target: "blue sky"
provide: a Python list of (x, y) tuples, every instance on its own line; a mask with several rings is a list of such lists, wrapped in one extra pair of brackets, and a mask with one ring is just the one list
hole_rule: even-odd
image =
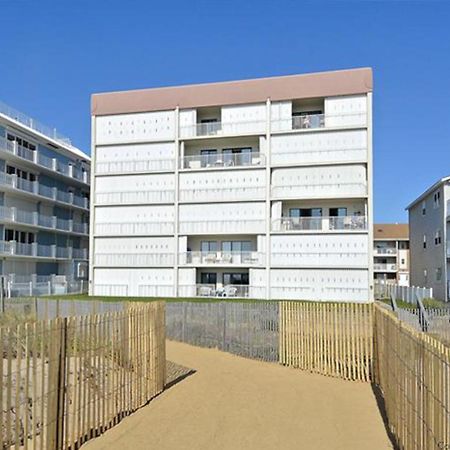
[(68, 135), (76, 145), (88, 152), (90, 144), (90, 94), (97, 92), (280, 75), (367, 66), (374, 69), (374, 162), (375, 220), (379, 222), (406, 221), (405, 206), (438, 178), (450, 174), (450, 1), (347, 1), (343, 0), (325, 1), (265, 1), (203, 1), (175, 0), (163, 2), (124, 0), (62, 0), (58, 1), (0, 0), (0, 15), (2, 19), (2, 38), (0, 44), (0, 99)]

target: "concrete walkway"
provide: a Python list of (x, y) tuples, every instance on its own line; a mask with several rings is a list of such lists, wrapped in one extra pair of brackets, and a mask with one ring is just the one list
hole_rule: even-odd
[(168, 342), (167, 355), (169, 360), (194, 369), (196, 373), (186, 378), (100, 437), (85, 444), (83, 448), (87, 450), (128, 450), (154, 449), (163, 450), (223, 450), (227, 449), (284, 450), (294, 449), (317, 450), (381, 450), (393, 448), (388, 438), (371, 389), (369, 384), (349, 382), (307, 373), (273, 364), (250, 360), (213, 350), (197, 348), (184, 344)]

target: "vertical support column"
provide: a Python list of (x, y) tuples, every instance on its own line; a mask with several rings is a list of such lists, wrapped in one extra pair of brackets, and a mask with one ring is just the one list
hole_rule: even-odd
[(175, 251), (174, 260), (174, 297), (178, 297), (179, 259), (179, 171), (180, 151), (179, 128), (179, 107), (177, 106), (174, 112), (175, 116), (175, 169), (174, 200), (174, 253)]
[(91, 180), (90, 185), (91, 189), (90, 200), (90, 209), (89, 226), (90, 230), (89, 237), (89, 275), (88, 294), (93, 296), (94, 292), (94, 259), (95, 250), (94, 246), (95, 226), (94, 228), (95, 220), (95, 204), (94, 206), (95, 191), (96, 158), (96, 146), (95, 142), (96, 130), (96, 117), (92, 115), (91, 124), (91, 168), (90, 172)]
[(373, 265), (374, 261), (373, 252), (373, 171), (372, 128), (372, 92), (368, 92), (367, 95), (367, 195), (368, 193), (367, 202), (368, 207), (367, 210), (368, 244), (368, 259), (369, 257), (368, 265), (369, 269), (368, 273), (369, 283), (369, 301), (374, 301), (374, 274)]
[(265, 157), (266, 161), (266, 213), (266, 228), (265, 232), (266, 238), (266, 295), (265, 294), (266, 299), (271, 299), (271, 293), (270, 272), (271, 268), (271, 234), (270, 236), (271, 228), (271, 136), (271, 101), (269, 97), (266, 101), (266, 146), (265, 144), (266, 153)]

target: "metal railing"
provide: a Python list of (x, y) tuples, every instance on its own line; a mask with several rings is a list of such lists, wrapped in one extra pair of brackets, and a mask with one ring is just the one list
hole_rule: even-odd
[(113, 192), (96, 192), (96, 204), (102, 205), (107, 204), (128, 204), (159, 203), (174, 203), (175, 192), (172, 188), (171, 190), (145, 190), (135, 191)]
[(100, 161), (96, 163), (96, 175), (109, 174), (132, 173), (146, 172), (174, 171), (175, 167), (175, 158), (166, 158), (164, 159), (132, 160), (112, 161)]
[(325, 183), (295, 184), (272, 186), (272, 196), (281, 198), (284, 197), (303, 197), (308, 196), (315, 197), (335, 195), (337, 194), (342, 195), (367, 195), (367, 186), (365, 183), (355, 182), (337, 182), (335, 183)]
[(266, 188), (263, 186), (229, 186), (231, 187), (211, 188), (202, 188), (180, 189), (180, 202), (191, 202), (233, 200), (256, 199), (264, 199)]
[(423, 300), (429, 298), (433, 298), (433, 289), (431, 288), (411, 286), (400, 286), (396, 284), (386, 283), (379, 282), (375, 281), (374, 286), (374, 291), (375, 299), (390, 299), (393, 295), (396, 300), (400, 300), (409, 303), (416, 306), (417, 302), (417, 298)]
[(186, 252), (179, 253), (179, 265), (241, 265), (250, 266), (257, 265), (255, 266), (263, 265), (265, 261), (265, 257), (264, 253), (256, 251), (217, 251), (213, 252), (191, 251)]
[(373, 265), (375, 271), (396, 271), (397, 269), (397, 264), (376, 263), (375, 263), (374, 266)]
[(214, 155), (205, 155), (199, 154), (186, 156), (180, 159), (180, 168), (183, 169), (218, 168), (252, 166), (265, 166), (265, 154), (258, 152), (253, 152), (251, 153), (220, 154)]
[(326, 217), (325, 215), (321, 217), (282, 217), (279, 219), (272, 220), (272, 231), (332, 231), (337, 230), (342, 231), (346, 230), (357, 231), (362, 231), (367, 230), (367, 221), (365, 216)]
[(184, 221), (180, 221), (179, 225), (181, 233), (214, 233), (219, 232), (232, 233), (241, 232), (243, 233), (264, 232), (265, 226), (265, 219), (223, 219), (219, 220), (205, 219), (198, 219), (200, 220)]
[(64, 163), (55, 158), (51, 158), (41, 153), (39, 149), (31, 150), (19, 144), (15, 141), (11, 141), (4, 137), (0, 136), (0, 151), (4, 151), (13, 155), (19, 158), (24, 159), (37, 165), (61, 174), (67, 177), (76, 179), (89, 185), (90, 181), (89, 172), (78, 167), (73, 164)]
[(143, 223), (136, 222), (114, 223), (95, 223), (95, 233), (98, 235), (115, 235), (119, 236), (126, 235), (162, 235), (173, 234), (174, 230), (174, 221), (161, 221), (159, 222), (141, 222)]
[(147, 253), (143, 254), (133, 253), (97, 253), (94, 260), (96, 266), (114, 266), (135, 267), (170, 266), (174, 266), (174, 253)]
[(37, 181), (32, 181), (20, 178), (13, 174), (7, 174), (3, 172), (0, 172), (0, 184), (15, 189), (53, 200), (59, 202), (68, 204), (74, 206), (78, 206), (84, 209), (89, 209), (89, 202), (87, 198), (79, 196), (69, 192), (62, 191), (54, 187), (50, 187), (42, 184)]
[(233, 285), (231, 284), (222, 286), (218, 286), (214, 284), (198, 284), (194, 285), (180, 285), (178, 288), (178, 295), (181, 297), (200, 297), (223, 298), (264, 298), (264, 295), (261, 295), (264, 288), (253, 287), (248, 285)]
[(374, 249), (374, 254), (379, 255), (397, 255), (397, 249), (395, 248), (390, 248), (386, 247), (382, 248), (379, 247), (375, 248)]
[(31, 212), (20, 210), (15, 207), (0, 206), (0, 221), (10, 222), (14, 223), (30, 225), (56, 230), (72, 232), (82, 234), (88, 234), (88, 223), (78, 223), (71, 220), (62, 219), (55, 216), (48, 216), (35, 212)]
[(54, 245), (44, 245), (36, 243), (23, 243), (15, 241), (0, 241), (0, 254), (7, 256), (19, 256), (35, 258), (66, 259), (70, 259), (74, 258), (79, 259), (88, 259), (88, 253), (87, 249), (77, 249), (70, 247), (61, 247)]
[(205, 136), (220, 136), (240, 134), (264, 134), (266, 129), (266, 120), (259, 120), (245, 121), (241, 120), (241, 121), (214, 122), (200, 123), (192, 125), (180, 126), (180, 136), (183, 138)]

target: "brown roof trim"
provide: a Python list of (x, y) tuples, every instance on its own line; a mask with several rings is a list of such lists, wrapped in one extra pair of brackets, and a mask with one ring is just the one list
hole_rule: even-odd
[(360, 94), (372, 91), (373, 85), (372, 72), (371, 68), (354, 69), (306, 74), (214, 83), (136, 90), (96, 94), (92, 94), (91, 105), (92, 115), (104, 115), (169, 110), (177, 107), (186, 108), (238, 104), (265, 102), (269, 97), (272, 101), (345, 95)]
[(409, 240), (409, 224), (374, 224), (374, 239), (377, 240)]

